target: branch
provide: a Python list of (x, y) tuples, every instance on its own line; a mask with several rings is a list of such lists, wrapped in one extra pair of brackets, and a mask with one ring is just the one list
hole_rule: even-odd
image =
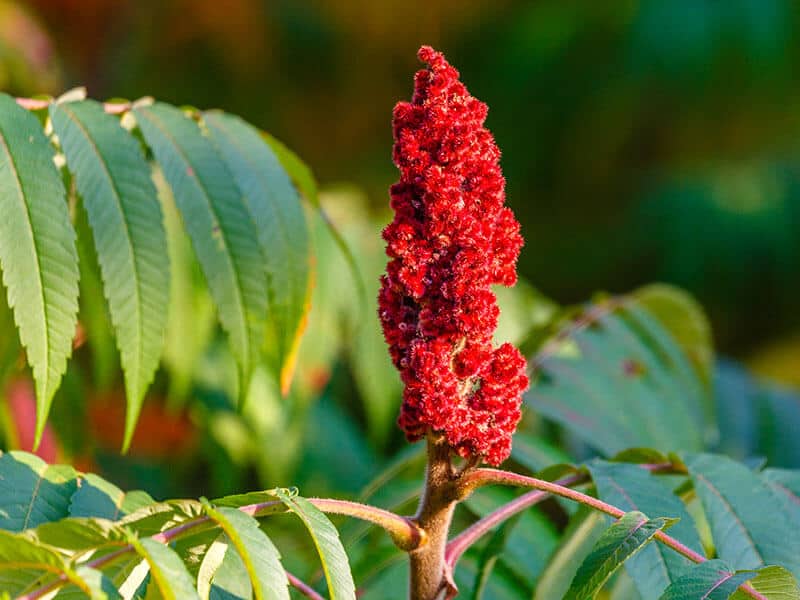
[(413, 520), (379, 508), (355, 502), (332, 499), (310, 498), (309, 501), (319, 509), (326, 513), (345, 515), (360, 519), (380, 526), (390, 535), (394, 543), (402, 550), (409, 552), (423, 545), (426, 541), (425, 531)]
[[(466, 489), (473, 490), (486, 485), (495, 483), (521, 487), (530, 487), (545, 493), (567, 498), (585, 505), (618, 519), (625, 515), (625, 511), (598, 499), (560, 484), (497, 469), (481, 468), (467, 474), (463, 483)], [(695, 563), (701, 563), (707, 560), (704, 556), (696, 552), (679, 541), (661, 531), (657, 531), (653, 537), (659, 541)], [(769, 600), (748, 584), (743, 584), (739, 588), (748, 596), (756, 600)], [(536, 501), (542, 499), (536, 496)]]
[(411, 600), (434, 600), (441, 597), (443, 588), (448, 595), (456, 589), (445, 562), (445, 553), (447, 538), (456, 504), (459, 500), (460, 482), (467, 473), (455, 473), (451, 460), (449, 445), (434, 434), (429, 433), (427, 443), (428, 458), (424, 488), (414, 520), (426, 534), (426, 542), (418, 548), (409, 553), (409, 588)]

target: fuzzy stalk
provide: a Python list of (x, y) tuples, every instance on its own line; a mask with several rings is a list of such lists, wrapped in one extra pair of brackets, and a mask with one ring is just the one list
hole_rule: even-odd
[(409, 553), (410, 561), (410, 600), (437, 600), (455, 588), (446, 565), (445, 556), (448, 534), (454, 510), (459, 498), (457, 481), (465, 474), (455, 472), (450, 459), (451, 448), (441, 436), (428, 435), (428, 458), (425, 483), (418, 510), (413, 519), (425, 533), (424, 543)]

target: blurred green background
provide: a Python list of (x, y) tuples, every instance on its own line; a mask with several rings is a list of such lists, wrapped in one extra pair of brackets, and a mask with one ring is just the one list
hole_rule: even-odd
[[(431, 44), (445, 52), (473, 94), (490, 105), (488, 124), (501, 148), (509, 202), (522, 223), (526, 244), (519, 264), (522, 277), (559, 305), (586, 301), (595, 291), (625, 292), (654, 280), (683, 286), (699, 300), (710, 317), (717, 349), (783, 385), (800, 386), (800, 180), (796, 144), (800, 127), (800, 4), (791, 0), (385, 0), (225, 0), (0, 0), (0, 87), (13, 95), (54, 94), (84, 84), (93, 98), (153, 96), (172, 103), (221, 108), (237, 113), (286, 142), (312, 167), (324, 191), (323, 204), (354, 247), (372, 301), (384, 260), (379, 228), (387, 219), (387, 188), (398, 177), (391, 161), (391, 111), (395, 101), (410, 97), (419, 44)], [(317, 288), (292, 394), (281, 400), (268, 374), (255, 383), (244, 416), (230, 409), (230, 360), (202, 295), (192, 306), (199, 311), (192, 339), (168, 340), (167, 366), (189, 362), (181, 390), (174, 372), (159, 376), (130, 456), (116, 454), (123, 407), (120, 379), (111, 350), (79, 349), (55, 405), (56, 446), (61, 456), (115, 475), (116, 483), (145, 486), (156, 496), (209, 494), (288, 483), (312, 486), (307, 492), (359, 490), (403, 441), (392, 424), (399, 404), (399, 383), (386, 358), (372, 310), (364, 314), (340, 256), (316, 216), (309, 217), (317, 250)], [(84, 411), (91, 435), (72, 423)]]

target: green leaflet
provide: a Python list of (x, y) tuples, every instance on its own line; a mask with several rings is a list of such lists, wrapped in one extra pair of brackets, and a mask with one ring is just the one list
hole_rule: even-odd
[(255, 223), (269, 284), (269, 300), (270, 322), (274, 331), (268, 338), (277, 348), (276, 354), (282, 389), (287, 390), (303, 318), (306, 314), (309, 283), (309, 242), (308, 231), (299, 197), (289, 178), (273, 152), (256, 129), (238, 117), (217, 111), (204, 113), (204, 121), (211, 137), (244, 196)]
[(78, 300), (78, 263), (74, 230), (69, 219), (64, 186), (53, 161), (53, 150), (44, 135), (38, 120), (6, 94), (0, 94), (0, 236), (0, 265), (8, 299), (36, 384), (37, 409), (36, 446), (41, 438), (53, 396), (65, 370), (77, 322)]
[(252, 584), (255, 600), (289, 600), (288, 580), (280, 561), (280, 554), (270, 539), (259, 527), (258, 520), (234, 508), (226, 507), (213, 508), (208, 502), (204, 502), (204, 508), (209, 517), (217, 523), (230, 541), (230, 546), (240, 557)]
[(169, 184), (216, 304), (221, 324), (230, 337), (231, 347), (241, 372), (240, 395), (245, 393), (252, 369), (259, 358), (264, 332), (268, 287), (255, 225), (232, 175), (210, 141), (204, 136), (196, 123), (179, 109), (163, 103), (136, 108), (133, 112), (146, 141), (151, 148)]
[[(682, 501), (658, 478), (636, 464), (614, 463), (596, 460), (586, 464), (590, 471), (600, 499), (625, 511), (637, 510), (649, 514), (659, 514), (680, 519), (670, 530), (670, 535), (702, 555), (702, 546), (693, 521)], [(650, 544), (625, 563), (626, 568), (643, 600), (657, 599), (677, 576), (681, 575), (692, 565), (690, 561), (673, 550), (660, 544)]]
[(134, 512), (140, 508), (153, 504), (154, 500), (145, 492), (137, 490), (129, 492), (124, 492), (113, 484), (94, 474), (88, 474), (82, 477), (81, 486), (72, 497), (69, 509), (70, 516), (77, 517), (99, 517), (114, 521)]
[(51, 521), (55, 521), (68, 516), (71, 497), (77, 488), (77, 474), (72, 467), (65, 465), (49, 465), (35, 455), (17, 451), (11, 451), (0, 456), (0, 530), (21, 531)]
[(138, 539), (132, 535), (129, 541), (139, 555), (148, 563), (150, 571), (150, 587), (159, 592), (159, 597), (165, 600), (188, 600), (198, 598), (192, 579), (180, 558), (172, 549), (165, 545), (148, 538)]
[(711, 529), (718, 556), (737, 569), (751, 569), (771, 564), (784, 566), (797, 577), (800, 572), (800, 537), (787, 534), (787, 529), (797, 529), (791, 524), (791, 517), (774, 491), (760, 476), (741, 464), (721, 455), (699, 454), (688, 454), (685, 460)]
[(326, 515), (304, 498), (291, 494), (285, 490), (278, 489), (275, 493), (285, 505), (301, 519), (311, 535), (317, 549), (328, 586), (330, 596), (330, 600), (355, 600), (355, 587), (352, 576), (347, 555), (340, 540), (338, 532)]
[(607, 529), (596, 542), (591, 552), (584, 560), (577, 572), (566, 595), (564, 600), (590, 600), (595, 597), (608, 579), (623, 563), (646, 545), (656, 533), (672, 524), (674, 520), (663, 518), (650, 519), (641, 512), (634, 511), (627, 513)]
[(91, 100), (50, 105), (50, 117), (86, 210), (92, 230), (108, 303), (125, 377), (127, 404), (124, 450), (129, 445), (146, 390), (152, 380), (159, 361), (166, 321), (169, 286), (169, 263), (163, 260), (167, 253), (166, 237), (160, 208), (148, 165), (138, 143), (120, 125), (118, 119), (105, 113), (101, 104)]
[(659, 600), (695, 600), (699, 598), (707, 600), (727, 600), (739, 586), (755, 576), (756, 571), (744, 571), (734, 572), (723, 560), (711, 560), (693, 566), (688, 572), (677, 579), (667, 588)]

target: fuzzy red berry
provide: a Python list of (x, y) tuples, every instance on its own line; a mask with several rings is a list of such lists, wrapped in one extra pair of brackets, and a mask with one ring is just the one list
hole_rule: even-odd
[(389, 261), (379, 295), (379, 314), (391, 357), (406, 387), (398, 423), (412, 442), (432, 431), (443, 434), (449, 445), (463, 457), (476, 456), (495, 466), (510, 454), (511, 437), (519, 421), (521, 398), (528, 385), (525, 360), (517, 349), (508, 343), (494, 349), (492, 339), (499, 312), (491, 286), (495, 284), (510, 286), (516, 282), (516, 264), (523, 241), (514, 215), (505, 205), (505, 184), (499, 164), (500, 153), (490, 132), (483, 126), (487, 113), (486, 105), (471, 96), (443, 55), (424, 45), (417, 55), (428, 67), (417, 72), (412, 102), (399, 102), (393, 111), (394, 161), (400, 172), (400, 181), (389, 189), (395, 218), (383, 231)]

